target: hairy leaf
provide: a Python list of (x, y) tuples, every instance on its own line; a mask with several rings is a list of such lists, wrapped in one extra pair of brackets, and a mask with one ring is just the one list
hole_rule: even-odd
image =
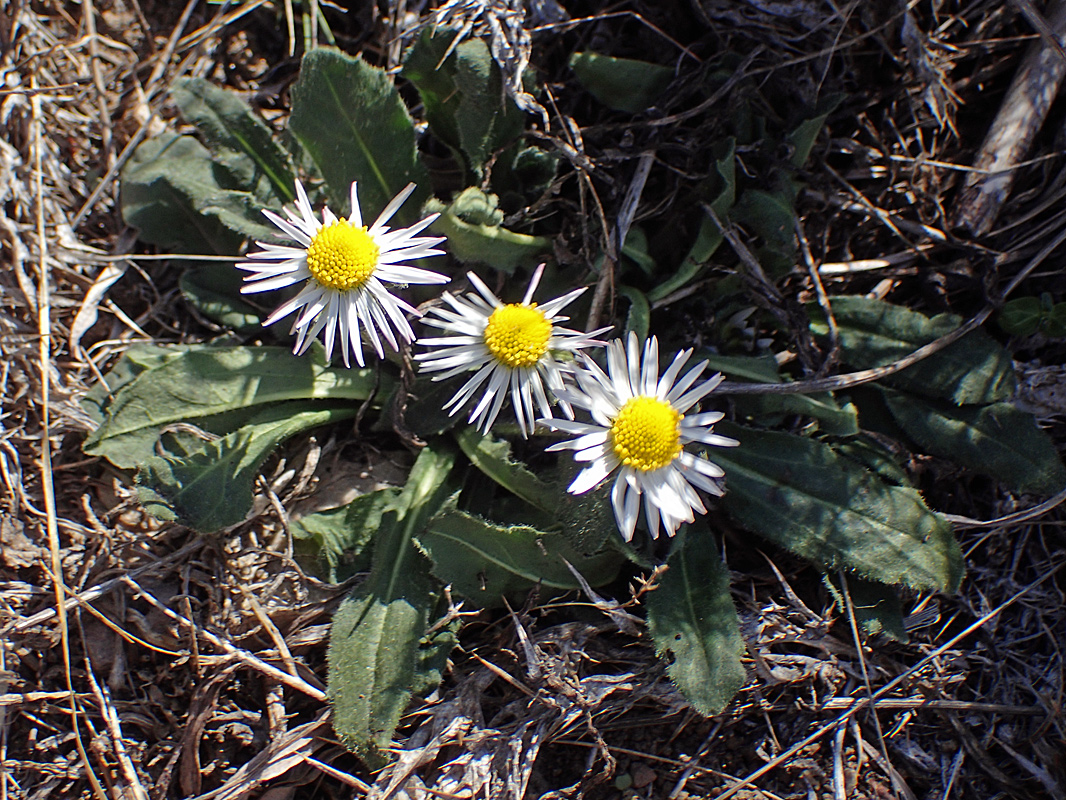
[(466, 39), (444, 58), (458, 31), (426, 29), (407, 54), (402, 74), (416, 85), (425, 107), (427, 121), (435, 134), (458, 154), (478, 178), (483, 177), (485, 165), (493, 154), (517, 138), (522, 132), (523, 114), (503, 90), (501, 73), (485, 42), (478, 38)]
[(549, 513), (556, 511), (554, 493), (552, 489), (526, 468), (524, 464), (512, 460), (509, 443), (505, 440), (495, 438), (488, 434), (482, 434), (471, 426), (461, 426), (456, 434), (456, 439), (463, 452), (478, 469), (497, 483), (533, 506)]
[(412, 221), (428, 191), (428, 175), (417, 157), (413, 124), (390, 76), (383, 70), (366, 64), (361, 58), (348, 56), (337, 50), (318, 47), (304, 56), (298, 81), (293, 85), (290, 129), (305, 147), (325, 179), (332, 208), (338, 213), (348, 213), (350, 184), (357, 180), (364, 221), (372, 221), (394, 196), (411, 181), (420, 187), (395, 216), (396, 221)]
[(294, 168), (288, 154), (276, 141), (267, 125), (233, 92), (218, 88), (203, 78), (186, 78), (176, 82), (172, 94), (183, 116), (196, 127), (203, 136), (215, 164), (229, 173), (233, 181), (229, 188), (251, 191), (259, 202), (265, 204), (280, 204), (294, 201)]
[(370, 369), (331, 369), (312, 357), (296, 357), (284, 347), (224, 347), (196, 346), (185, 348), (175, 357), (142, 372), (116, 392), (107, 407), (107, 419), (86, 441), (83, 448), (86, 453), (105, 457), (120, 468), (134, 468), (153, 454), (160, 435), (168, 426), (191, 422), (211, 433), (228, 433), (246, 422), (250, 413), (238, 414), (236, 425), (227, 419), (223, 429), (212, 426), (212, 418), (230, 412), (236, 412), (282, 401), (303, 399), (366, 400), (376, 391), (378, 383), (386, 378)]
[(947, 403), (931, 401), (903, 392), (884, 390), (885, 399), (892, 416), (909, 437), (928, 453), (950, 460), (996, 479), (1015, 491), (1051, 495), (1066, 487), (1066, 470), (1052, 440), (1037, 424), (1032, 414), (1019, 410), (1009, 403), (956, 407)]
[(237, 254), (243, 238), (266, 238), (274, 236), (274, 229), (262, 223), (261, 207), (251, 193), (224, 187), (219, 180), (209, 151), (193, 137), (165, 133), (141, 144), (123, 170), (121, 184), (121, 204), (123, 217), (128, 224), (139, 229), (140, 239), (175, 253), (210, 253), (222, 255)]
[(242, 298), (239, 292), (243, 279), (242, 274), (230, 265), (211, 264), (186, 270), (181, 276), (179, 284), (185, 300), (211, 320), (239, 332), (255, 329), (262, 323), (256, 308)]
[(762, 432), (720, 422), (715, 431), (740, 440), (739, 448), (715, 449), (710, 456), (726, 470), (726, 490), (723, 506), (736, 520), (774, 543), (828, 569), (846, 568), (864, 577), (888, 584), (901, 583), (915, 588), (955, 591), (963, 574), (962, 555), (949, 523), (928, 509), (917, 490), (886, 484), (878, 475), (837, 454), (824, 442), (784, 433)]
[(516, 233), (501, 227), (502, 213), (497, 208), (497, 198), (493, 195), (487, 195), (474, 186), (462, 191), (447, 207), (435, 199), (426, 203), (426, 211), (442, 214), (430, 227), (433, 231), (448, 238), (449, 251), (460, 261), (470, 263), (483, 263), (509, 275), (519, 266), (535, 266), (543, 255), (551, 251), (551, 242), (543, 237)]
[(745, 672), (739, 660), (744, 647), (739, 631), (739, 621), (729, 593), (729, 577), (708, 530), (702, 525), (690, 529), (683, 543), (674, 550), (667, 563), (669, 568), (648, 600), (648, 626), (658, 652), (665, 657), (672, 657), (668, 670), (673, 681), (693, 706), (703, 715), (719, 714), (745, 682)]
[[(808, 416), (819, 420), (821, 429), (830, 434), (841, 436), (852, 436), (859, 432), (857, 411), (850, 402), (840, 406), (830, 393), (823, 392), (810, 394), (740, 395), (734, 400), (739, 416), (746, 418), (754, 418), (766, 423), (788, 414)], [(710, 369), (725, 373), (730, 379), (769, 383), (782, 383), (774, 357), (723, 356), (712, 354), (700, 354), (700, 358), (708, 360)]]
[(378, 765), (412, 693), (436, 684), (440, 680), (439, 663), (454, 643), (449, 631), (425, 638), (437, 602), (436, 585), (429, 572), (429, 561), (416, 550), (413, 539), (423, 533), (426, 523), (452, 492), (448, 480), (456, 455), (447, 449), (431, 445), (421, 452), (400, 495), (382, 515), (376, 537), (371, 575), (343, 602), (333, 620), (328, 654), (329, 664), (328, 693), (334, 709), (334, 727), (346, 745)]
[[(949, 399), (957, 405), (984, 404), (1008, 399), (1015, 390), (1015, 379), (1010, 354), (982, 330), (975, 330), (956, 342), (906, 369), (886, 378), (887, 383), (925, 396)], [(842, 360), (854, 368), (867, 369), (892, 363), (957, 328), (962, 320), (955, 315), (943, 314), (930, 318), (920, 313), (882, 301), (858, 296), (833, 297), (831, 305), (838, 326)], [(827, 323), (815, 321), (810, 328), (818, 335), (828, 335)], [(812, 307), (811, 312), (820, 320), (820, 310)]]
[(570, 58), (569, 65), (584, 88), (595, 98), (612, 109), (633, 114), (639, 113), (656, 104), (675, 76), (673, 68), (642, 61), (601, 55), (594, 52), (574, 52)]
[(483, 606), (498, 606), (504, 596), (540, 585), (550, 590), (569, 590), (581, 587), (563, 561), (569, 562), (593, 586), (601, 585), (614, 578), (625, 559), (614, 549), (590, 557), (579, 553), (561, 533), (547, 533), (525, 525), (500, 525), (451, 508), (432, 519), (418, 541), (433, 563), (433, 573), (459, 593)]
[(312, 556), (317, 564), (325, 567), (324, 577), (331, 583), (339, 583), (368, 568), (370, 563), (368, 546), (381, 526), (383, 514), (395, 503), (399, 490), (392, 487), (386, 487), (357, 497), (344, 506), (306, 515), (290, 521), (290, 527), (298, 548), (297, 552)]
[[(898, 642), (906, 643), (909, 639), (904, 623), (901, 600), (898, 591), (895, 587), (863, 579), (857, 576), (845, 576), (847, 590), (858, 626), (869, 635), (882, 634)], [(847, 619), (847, 602), (841, 589), (839, 577), (824, 575), (823, 579), (841, 615)]]
[(224, 437), (203, 444), (199, 450), (181, 458), (151, 456), (146, 459), (137, 475), (139, 499), (146, 509), (160, 519), (174, 519), (202, 533), (210, 533), (242, 521), (251, 507), (253, 483), (263, 462), (281, 441), (305, 429), (353, 417), (357, 410), (354, 406), (339, 408), (315, 408), (309, 403), (277, 406), (263, 410), (238, 430)]

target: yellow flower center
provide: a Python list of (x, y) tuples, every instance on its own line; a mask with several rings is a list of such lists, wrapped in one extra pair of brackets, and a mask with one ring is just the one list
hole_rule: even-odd
[(552, 325), (534, 303), (529, 305), (511, 304), (499, 307), (489, 316), (483, 336), (487, 348), (497, 361), (511, 368), (534, 366), (547, 351), (552, 331)]
[(322, 286), (341, 291), (345, 291), (360, 287), (371, 277), (377, 267), (380, 249), (374, 239), (369, 235), (365, 226), (358, 227), (343, 219), (322, 228), (315, 234), (307, 251), (307, 265), (315, 280)]
[(668, 403), (643, 394), (626, 402), (612, 422), (609, 433), (611, 445), (615, 454), (622, 463), (642, 471), (656, 470), (670, 464), (682, 451), (680, 440), (680, 422), (683, 416)]

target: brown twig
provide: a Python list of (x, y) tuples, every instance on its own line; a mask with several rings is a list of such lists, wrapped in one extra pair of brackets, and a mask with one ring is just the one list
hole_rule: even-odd
[[(1010, 86), (998, 113), (989, 130), (973, 165), (979, 172), (969, 176), (957, 200), (953, 227), (964, 229), (977, 238), (990, 230), (1009, 195), (1016, 175), (1017, 164), (1027, 153), (1037, 132), (1041, 128), (1066, 72), (1066, 61), (1060, 53), (1062, 48), (1048, 47), (1046, 35), (1029, 49)], [(1059, 37), (1066, 33), (1066, 0), (1052, 0), (1047, 13), (1049, 27), (1053, 36)]]

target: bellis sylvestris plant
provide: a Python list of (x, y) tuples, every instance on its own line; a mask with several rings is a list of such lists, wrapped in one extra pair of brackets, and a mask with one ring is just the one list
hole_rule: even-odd
[(614, 516), (625, 540), (633, 539), (641, 495), (649, 534), (657, 538), (661, 527), (672, 537), (682, 522), (694, 522), (694, 512), (707, 513), (696, 489), (721, 496), (724, 470), (703, 455), (686, 450), (686, 445), (737, 446), (736, 440), (713, 433), (713, 424), (724, 418), (721, 412), (685, 414), (722, 381), (720, 373), (697, 384), (708, 362), (699, 363), (678, 379), (692, 351), (680, 351), (661, 378), (658, 373), (658, 342), (654, 336), (646, 340), (642, 356), (636, 334), (631, 332), (625, 344), (616, 339), (607, 345), (607, 374), (582, 353), (584, 368), (574, 372), (578, 385), (560, 391), (560, 399), (591, 413), (592, 423), (550, 419), (539, 420), (549, 428), (575, 434), (576, 438), (554, 444), (548, 450), (573, 450), (576, 462), (589, 463), (569, 486), (569, 493), (582, 494), (597, 486), (612, 473), (617, 473), (611, 494)]
[(419, 339), (419, 343), (433, 349), (416, 355), (423, 372), (440, 372), (433, 380), (441, 380), (470, 371), (476, 371), (444, 407), (454, 415), (482, 388), (482, 394), (470, 414), (470, 420), (484, 433), (492, 427), (508, 395), (523, 437), (532, 432), (535, 424), (534, 402), (542, 418), (553, 417), (548, 392), (558, 398), (564, 414), (573, 419), (572, 409), (561, 396), (564, 373), (572, 368), (573, 354), (585, 348), (603, 344), (595, 338), (608, 331), (609, 327), (585, 333), (558, 326), (569, 318), (558, 313), (587, 290), (582, 287), (540, 305), (531, 301), (546, 266), (542, 264), (536, 269), (521, 303), (505, 304), (472, 272), (468, 276), (476, 291), (457, 296), (444, 292), (442, 299), (446, 305), (431, 309), (424, 322), (445, 332), (448, 336)]
[(338, 336), (345, 366), (350, 366), (350, 352), (359, 366), (365, 366), (361, 330), (364, 330), (379, 358), (384, 358), (382, 338), (395, 350), (399, 349), (396, 333), (406, 342), (414, 341), (414, 333), (403, 313), (419, 316), (419, 311), (389, 291), (386, 285), (443, 284), (450, 278), (430, 271), (405, 265), (405, 261), (444, 253), (434, 247), (445, 238), (417, 236), (440, 215), (433, 214), (406, 228), (391, 230), (386, 224), (416, 187), (411, 183), (389, 203), (369, 228), (363, 224), (355, 182), (351, 183), (351, 216), (340, 220), (327, 208), (323, 209), (321, 223), (315, 216), (303, 186), (296, 181), (296, 209), (285, 209), (287, 220), (266, 209), (262, 213), (299, 246), (295, 247), (257, 242), (263, 250), (250, 253), (237, 267), (250, 273), (241, 293), (269, 291), (303, 283), (299, 293), (272, 312), (263, 324), (268, 325), (297, 312), (291, 332), (296, 334), (294, 354), (302, 354), (323, 330), (327, 359), (331, 359)]

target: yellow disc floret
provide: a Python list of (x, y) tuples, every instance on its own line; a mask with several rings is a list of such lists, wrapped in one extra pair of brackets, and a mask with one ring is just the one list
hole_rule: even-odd
[(499, 307), (489, 316), (483, 335), (486, 346), (497, 361), (511, 368), (534, 366), (547, 351), (552, 332), (552, 325), (534, 303), (529, 305), (521, 304), (511, 304)]
[(307, 251), (307, 263), (309, 271), (318, 283), (325, 287), (341, 291), (346, 291), (360, 287), (369, 279), (376, 269), (380, 252), (379, 246), (369, 234), (365, 226), (357, 226), (343, 219), (322, 228), (315, 234)]
[(610, 443), (617, 458), (624, 464), (642, 471), (656, 470), (670, 464), (682, 451), (680, 440), (680, 422), (683, 416), (668, 403), (650, 396), (642, 395), (631, 399), (621, 408), (610, 427)]

